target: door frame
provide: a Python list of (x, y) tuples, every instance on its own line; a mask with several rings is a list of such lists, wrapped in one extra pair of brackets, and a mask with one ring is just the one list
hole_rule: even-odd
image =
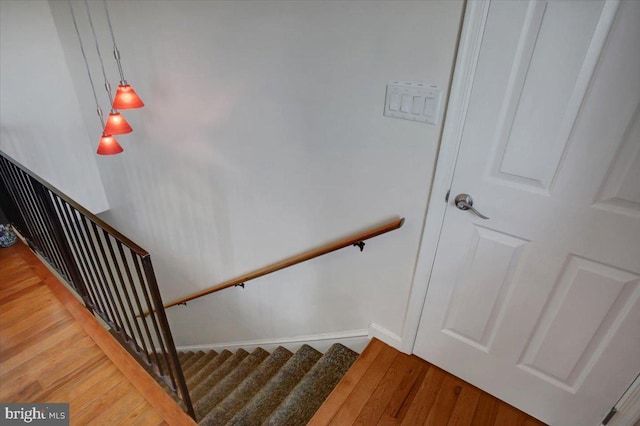
[(423, 228), (403, 329), (400, 349), (407, 353), (413, 353), (420, 320), (426, 297), (430, 278), (435, 259), (445, 214), (448, 203), (446, 198), (452, 182), (459, 149), (462, 139), (463, 130), (474, 81), (475, 74), (490, 4), (490, 0), (466, 0), (462, 29), (453, 71), (453, 77), (447, 106), (445, 114), (443, 130), (436, 164), (436, 168)]

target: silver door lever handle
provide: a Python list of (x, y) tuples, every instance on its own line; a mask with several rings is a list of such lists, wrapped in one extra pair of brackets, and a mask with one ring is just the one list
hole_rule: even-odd
[(478, 216), (483, 219), (490, 219), (486, 216), (477, 211), (473, 206), (473, 199), (470, 195), (461, 193), (463, 194), (458, 194), (455, 198), (454, 202), (457, 208), (464, 210), (470, 210)]

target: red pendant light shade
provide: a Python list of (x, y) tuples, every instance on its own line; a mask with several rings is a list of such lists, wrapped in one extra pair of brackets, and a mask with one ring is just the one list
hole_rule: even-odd
[(102, 155), (112, 155), (117, 154), (123, 152), (123, 149), (114, 137), (110, 135), (103, 134), (100, 140), (99, 145), (97, 150), (97, 154)]
[(117, 112), (111, 112), (108, 117), (106, 124), (104, 128), (103, 134), (109, 135), (113, 135), (124, 134), (132, 132), (132, 128), (121, 114)]
[(144, 104), (138, 96), (132, 87), (128, 84), (124, 85), (120, 84), (117, 89), (112, 108), (115, 109), (130, 109), (139, 108), (144, 106)]

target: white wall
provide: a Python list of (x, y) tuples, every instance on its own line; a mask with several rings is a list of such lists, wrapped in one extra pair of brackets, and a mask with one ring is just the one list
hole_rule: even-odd
[[(47, 1), (0, 1), (0, 148), (93, 212), (101, 212), (108, 209), (107, 199), (95, 161), (95, 149), (98, 139), (88, 135), (72, 81)], [(72, 75), (76, 78), (86, 80), (86, 75)]]
[[(404, 228), (367, 242), (365, 252), (346, 249), (248, 283), (245, 289), (235, 288), (168, 310), (177, 344), (188, 345), (359, 330), (373, 322), (395, 334), (401, 333), (437, 150), (440, 127), (382, 117), (386, 81), (400, 79), (448, 86), (462, 5), (459, 1), (399, 2), (131, 1), (109, 3), (126, 77), (147, 104), (143, 109), (124, 112), (135, 132), (118, 138), (126, 151), (120, 156), (97, 160), (112, 209), (103, 217), (151, 252), (164, 299), (168, 301), (399, 215), (407, 218)], [(91, 101), (66, 2), (50, 1), (52, 12), (89, 127), (93, 125)], [(91, 3), (114, 84), (117, 80), (101, 3)]]

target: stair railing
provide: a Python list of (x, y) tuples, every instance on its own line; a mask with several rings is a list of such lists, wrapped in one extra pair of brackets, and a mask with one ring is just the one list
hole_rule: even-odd
[[(288, 267), (298, 264), (343, 248), (353, 246), (359, 247), (361, 251), (364, 249), (364, 241), (369, 239), (400, 228), (404, 223), (405, 218), (394, 218), (394, 219), (373, 227), (326, 244), (287, 258), (245, 274), (225, 281), (219, 284), (165, 304), (163, 308), (169, 308), (178, 305), (182, 305), (192, 300), (235, 286), (242, 286), (249, 281)], [(148, 315), (148, 311), (143, 314)]]
[[(0, 200), (2, 209), (32, 249), (40, 255), (75, 291), (82, 299), (87, 309), (107, 324), (111, 333), (147, 371), (161, 381), (181, 400), (189, 415), (195, 419), (194, 412), (167, 318), (165, 313), (149, 253), (63, 193), (0, 150)], [(151, 311), (154, 315), (142, 315)]]

